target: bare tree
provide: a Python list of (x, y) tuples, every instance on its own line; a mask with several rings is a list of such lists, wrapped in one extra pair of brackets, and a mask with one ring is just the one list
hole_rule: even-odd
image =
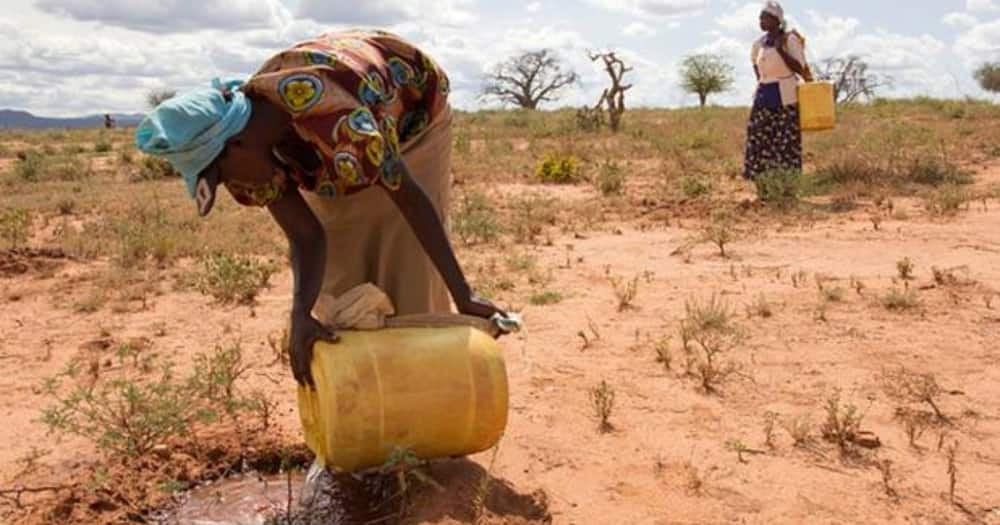
[(821, 66), (816, 77), (820, 80), (828, 81), (833, 84), (835, 101), (839, 104), (849, 104), (863, 99), (872, 100), (876, 95), (877, 90), (890, 86), (892, 82), (890, 77), (873, 73), (869, 70), (869, 66), (858, 54), (840, 58), (829, 58), (821, 62)]
[(176, 96), (176, 91), (169, 89), (159, 88), (161, 89), (154, 89), (147, 94), (147, 103), (150, 108), (154, 109), (162, 103)]
[(721, 55), (709, 54), (696, 54), (687, 56), (683, 61), (680, 68), (681, 86), (687, 92), (698, 95), (701, 107), (705, 106), (709, 95), (728, 91), (732, 87), (734, 80), (734, 68)]
[(621, 118), (625, 111), (624, 95), (626, 91), (632, 88), (632, 84), (622, 85), (623, 78), (626, 73), (630, 72), (634, 69), (626, 66), (622, 60), (617, 57), (614, 51), (602, 53), (588, 52), (588, 57), (593, 61), (602, 60), (612, 83), (611, 87), (605, 89), (594, 109), (599, 109), (602, 105), (606, 106), (610, 127), (613, 132), (620, 130)]
[(570, 71), (564, 71), (559, 59), (550, 48), (536, 51), (531, 51), (512, 57), (496, 66), (486, 79), (482, 92), (483, 98), (495, 98), (506, 104), (512, 104), (522, 108), (534, 110), (543, 102), (552, 102), (558, 100), (560, 91), (578, 81), (577, 73)]
[(995, 93), (1000, 93), (1000, 62), (995, 62), (991, 63), (985, 63), (976, 70), (975, 77), (983, 89)]

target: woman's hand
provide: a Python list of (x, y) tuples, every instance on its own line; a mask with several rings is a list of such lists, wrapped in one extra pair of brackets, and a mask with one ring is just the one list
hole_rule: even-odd
[(504, 318), (508, 317), (507, 313), (488, 300), (480, 297), (473, 293), (470, 296), (467, 301), (457, 305), (460, 313), (467, 315), (489, 319), (498, 314)]
[(339, 338), (335, 332), (325, 327), (308, 314), (292, 313), (291, 330), (289, 336), (289, 348), (290, 360), (294, 377), (300, 385), (314, 387), (315, 383), (311, 373), (311, 366), (314, 344), (318, 341), (324, 341), (333, 343), (338, 342)]

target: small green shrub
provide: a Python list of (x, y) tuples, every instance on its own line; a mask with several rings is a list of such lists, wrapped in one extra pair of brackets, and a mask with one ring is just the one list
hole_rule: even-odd
[(610, 418), (612, 414), (615, 403), (616, 394), (614, 388), (610, 386), (607, 382), (602, 380), (600, 384), (590, 390), (590, 399), (595, 415), (599, 422), (598, 430), (602, 433), (607, 433), (613, 431), (614, 427), (610, 422)]
[(530, 299), (531, 304), (537, 306), (543, 306), (556, 304), (562, 301), (563, 297), (561, 293), (553, 291), (541, 291), (543, 292), (538, 292), (532, 295)]
[(10, 249), (15, 249), (27, 241), (29, 231), (30, 217), (25, 209), (14, 208), (4, 210), (0, 217), (0, 232)]
[(918, 157), (912, 161), (903, 174), (905, 180), (917, 184), (937, 187), (944, 185), (967, 185), (973, 182), (972, 173), (961, 169), (954, 163), (935, 157)]
[(487, 195), (480, 192), (470, 191), (464, 193), (457, 210), (452, 217), (451, 224), (451, 230), (467, 245), (492, 242), (498, 238), (501, 233), (501, 227), (494, 209)]
[(458, 153), (462, 155), (468, 154), (471, 150), (471, 141), (468, 135), (464, 133), (456, 133), (453, 140), (454, 142), (454, 150)]
[(198, 281), (197, 287), (203, 293), (211, 296), (223, 303), (253, 304), (260, 290), (268, 285), (270, 277), (274, 271), (273, 267), (242, 255), (219, 254), (210, 256), (204, 259), (202, 273)]
[(882, 297), (882, 304), (886, 309), (896, 311), (903, 311), (915, 309), (921, 305), (921, 301), (916, 291), (908, 288), (902, 290), (894, 287)]
[(970, 193), (964, 188), (956, 184), (946, 184), (927, 194), (924, 198), (924, 207), (930, 214), (940, 216), (950, 216), (958, 213), (961, 209), (971, 198)]
[(132, 152), (128, 150), (121, 150), (119, 157), (119, 162), (123, 165), (127, 166), (131, 166), (134, 162), (134, 157)]
[(703, 177), (694, 175), (686, 175), (680, 178), (680, 187), (684, 196), (688, 198), (696, 198), (708, 195), (712, 190), (712, 186), (710, 182)]
[(113, 147), (112, 143), (104, 136), (102, 135), (95, 144), (94, 151), (97, 153), (107, 153), (112, 151)]
[(864, 418), (864, 413), (860, 411), (858, 407), (852, 404), (842, 404), (841, 399), (841, 394), (838, 389), (827, 401), (826, 408), (826, 419), (821, 428), (821, 433), (825, 439), (837, 445), (843, 455), (848, 456), (855, 453), (855, 443), (860, 431), (861, 424)]
[(721, 257), (728, 258), (729, 255), (726, 250), (726, 246), (737, 240), (742, 236), (742, 232), (737, 225), (735, 219), (732, 214), (724, 210), (718, 210), (712, 214), (712, 220), (703, 225), (701, 231), (701, 240), (704, 242), (709, 242), (715, 245), (719, 249)]
[(18, 161), (15, 166), (14, 171), (15, 175), (22, 180), (28, 182), (33, 182), (39, 180), (44, 173), (47, 166), (46, 158), (41, 154), (34, 151), (25, 153), (24, 158)]
[(76, 207), (76, 201), (68, 198), (60, 200), (57, 204), (57, 209), (60, 215), (72, 215)]
[(578, 182), (583, 179), (580, 159), (571, 155), (562, 155), (551, 153), (536, 167), (536, 178), (543, 183), (562, 184), (570, 184)]
[(511, 201), (512, 214), (510, 231), (518, 242), (534, 242), (537, 236), (542, 234), (546, 225), (552, 225), (556, 223), (558, 211), (558, 200), (539, 194), (531, 194), (516, 198)]
[(136, 180), (157, 180), (165, 178), (180, 177), (179, 173), (175, 171), (168, 161), (160, 157), (154, 156), (144, 156), (140, 162), (139, 170), (136, 174)]
[(603, 196), (620, 195), (624, 193), (625, 185), (625, 176), (624, 171), (618, 163), (612, 160), (608, 160), (600, 165), (596, 181), (597, 188)]
[(714, 294), (708, 302), (686, 301), (686, 318), (681, 321), (680, 334), (683, 349), (686, 355), (686, 363), (687, 373), (698, 378), (701, 386), (706, 393), (717, 393), (718, 386), (730, 376), (740, 371), (740, 365), (727, 359), (731, 352), (742, 344), (745, 332), (731, 320), (732, 316), (729, 306)]
[(753, 180), (759, 200), (781, 208), (789, 208), (795, 206), (798, 202), (802, 192), (802, 173), (796, 170), (773, 170), (756, 175)]
[(196, 356), (194, 370), (186, 377), (178, 376), (172, 363), (153, 354), (124, 345), (113, 350), (119, 365), (108, 370), (91, 369), (85, 374), (80, 362), (75, 360), (63, 372), (45, 380), (42, 391), (53, 403), (42, 411), (41, 422), (47, 426), (50, 433), (74, 435), (90, 440), (107, 456), (133, 458), (149, 453), (156, 446), (178, 438), (193, 438), (192, 432), (200, 425), (211, 423), (226, 414), (238, 423), (240, 412), (260, 409), (260, 396), (247, 397), (242, 394), (239, 381), (250, 368), (245, 362), (240, 347), (218, 348), (212, 353)]
[(909, 257), (905, 257), (904, 259), (897, 261), (896, 265), (898, 276), (903, 280), (912, 280), (914, 272), (915, 266), (913, 262)]

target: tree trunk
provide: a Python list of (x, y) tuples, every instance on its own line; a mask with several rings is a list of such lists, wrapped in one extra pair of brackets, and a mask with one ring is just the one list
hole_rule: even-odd
[(703, 109), (706, 105), (707, 101), (707, 93), (699, 93), (700, 105)]

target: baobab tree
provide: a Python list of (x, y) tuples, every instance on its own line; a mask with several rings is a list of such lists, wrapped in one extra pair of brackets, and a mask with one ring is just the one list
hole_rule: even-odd
[(482, 91), (482, 98), (494, 98), (505, 104), (514, 105), (523, 109), (535, 110), (543, 103), (556, 101), (565, 88), (577, 82), (578, 78), (576, 72), (564, 70), (560, 60), (552, 49), (542, 49), (535, 51), (531, 51), (512, 57), (496, 66), (486, 79)]

